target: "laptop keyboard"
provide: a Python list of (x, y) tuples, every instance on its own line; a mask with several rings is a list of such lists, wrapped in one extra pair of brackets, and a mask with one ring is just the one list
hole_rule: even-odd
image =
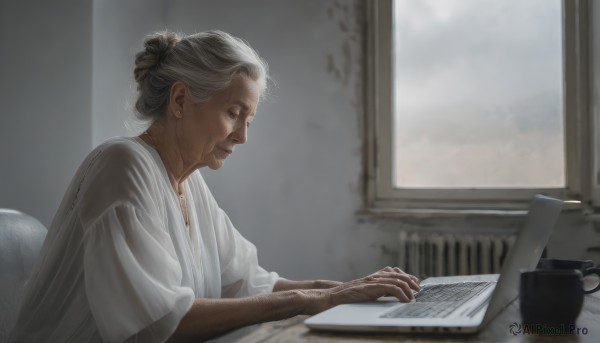
[(443, 318), (447, 316), (463, 304), (489, 287), (496, 283), (494, 282), (463, 282), (459, 283), (425, 285), (421, 289), (415, 296), (415, 302), (406, 304), (386, 313), (381, 316), (381, 318)]

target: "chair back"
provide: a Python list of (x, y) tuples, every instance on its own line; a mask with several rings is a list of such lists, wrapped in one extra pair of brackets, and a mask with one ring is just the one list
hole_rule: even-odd
[(23, 294), (24, 284), (28, 278), (35, 262), (47, 232), (46, 227), (33, 217), (18, 211), (0, 208), (0, 343), (7, 341), (9, 334), (15, 323), (18, 309)]

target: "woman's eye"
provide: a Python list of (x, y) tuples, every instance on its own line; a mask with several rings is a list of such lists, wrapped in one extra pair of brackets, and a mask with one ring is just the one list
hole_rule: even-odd
[(228, 113), (231, 118), (234, 119), (238, 117), (238, 114), (234, 112), (230, 111)]

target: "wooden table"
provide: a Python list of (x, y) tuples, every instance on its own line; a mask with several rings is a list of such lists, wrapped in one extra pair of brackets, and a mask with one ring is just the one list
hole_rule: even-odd
[(586, 295), (582, 311), (577, 320), (577, 328), (587, 329), (587, 334), (560, 336), (542, 336), (522, 333), (514, 335), (510, 333), (509, 328), (512, 323), (521, 323), (518, 301), (512, 303), (479, 334), (471, 335), (440, 335), (422, 334), (418, 335), (398, 334), (371, 334), (341, 333), (314, 331), (307, 328), (303, 323), (307, 316), (299, 316), (285, 320), (263, 324), (255, 331), (237, 341), (239, 343), (322, 343), (345, 342), (390, 342), (394, 341), (413, 342), (556, 342), (585, 342), (596, 343), (600, 342), (600, 291), (590, 295)]

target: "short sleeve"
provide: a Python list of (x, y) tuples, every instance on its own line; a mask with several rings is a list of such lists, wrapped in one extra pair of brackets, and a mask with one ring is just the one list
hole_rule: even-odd
[(272, 292), (273, 288), (279, 277), (277, 273), (273, 272), (268, 272), (259, 265), (258, 260), (256, 247), (242, 236), (235, 228), (227, 215), (222, 209), (218, 209), (219, 223), (218, 237), (220, 246), (219, 251), (221, 268), (222, 294), (223, 297), (240, 297)]
[(143, 337), (145, 342), (163, 342), (174, 332), (183, 317), (191, 307), (194, 300), (194, 294), (191, 288), (181, 286), (182, 272), (170, 236), (155, 218), (127, 203), (120, 203), (109, 208), (85, 229), (84, 244), (84, 274), (85, 288), (91, 311), (100, 334), (105, 342), (121, 342), (135, 335)]

